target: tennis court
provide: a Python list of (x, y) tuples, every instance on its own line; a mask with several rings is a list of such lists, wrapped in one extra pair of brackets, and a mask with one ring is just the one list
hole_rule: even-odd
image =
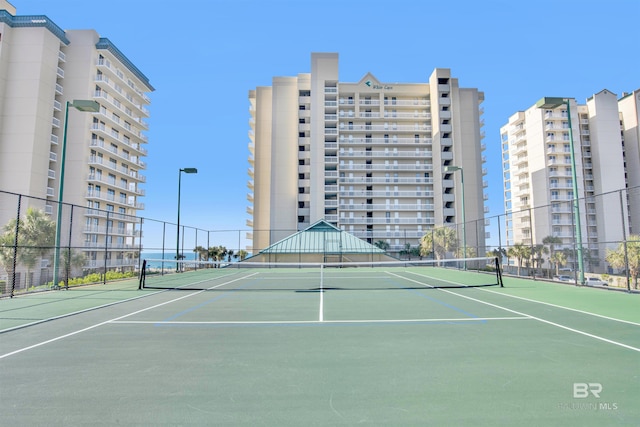
[(640, 422), (640, 295), (504, 277), (504, 287), (497, 286), (495, 274), (429, 267), (390, 268), (376, 267), (305, 269), (201, 269), (170, 275), (148, 276), (143, 290), (136, 281), (33, 295), (0, 301), (0, 334), (1, 386), (0, 411), (5, 425), (78, 425), (82, 424), (129, 425), (370, 425), (543, 426), (637, 426)]

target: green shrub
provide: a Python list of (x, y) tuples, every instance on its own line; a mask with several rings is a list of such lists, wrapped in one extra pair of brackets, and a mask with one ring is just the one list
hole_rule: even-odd
[[(90, 273), (85, 276), (81, 277), (70, 278), (68, 281), (69, 286), (77, 286), (98, 283), (103, 282), (106, 278), (106, 281), (111, 281), (128, 278), (137, 277), (136, 273), (131, 271), (125, 272), (108, 271), (105, 275), (98, 273)], [(65, 285), (64, 280), (59, 282), (59, 287), (64, 287)], [(48, 282), (45, 286), (50, 288), (52, 286), (52, 282)]]

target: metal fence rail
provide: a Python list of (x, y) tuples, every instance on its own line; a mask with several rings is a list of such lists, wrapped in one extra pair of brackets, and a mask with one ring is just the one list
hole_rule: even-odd
[[(12, 296), (17, 293), (54, 289), (89, 283), (100, 283), (138, 275), (143, 258), (182, 259), (239, 259), (265, 248), (253, 248), (251, 243), (257, 240), (275, 242), (300, 230), (207, 230), (180, 224), (180, 234), (175, 223), (130, 215), (124, 210), (117, 211), (67, 204), (62, 206), (59, 248), (55, 244), (56, 217), (57, 205), (55, 201), (0, 190), (0, 296)], [(592, 283), (631, 290), (637, 288), (637, 278), (640, 268), (640, 187), (600, 194), (577, 200), (565, 198), (562, 188), (551, 189), (551, 203), (543, 206), (530, 206), (524, 198), (507, 213), (468, 221), (464, 224), (431, 227), (421, 238), (415, 232), (405, 231), (387, 233), (363, 231), (357, 237), (381, 247), (396, 258), (465, 257), (492, 255), (500, 257), (505, 273), (539, 278), (571, 281), (577, 284)], [(577, 233), (576, 213), (579, 213), (581, 233)], [(385, 241), (401, 242), (392, 246)]]

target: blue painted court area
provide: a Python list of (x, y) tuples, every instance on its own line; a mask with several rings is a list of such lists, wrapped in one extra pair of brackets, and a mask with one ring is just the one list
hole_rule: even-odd
[[(355, 284), (337, 274), (326, 278), (319, 288), (311, 280), (295, 286), (286, 283), (294, 276), (284, 274), (276, 287), (244, 281), (233, 288), (193, 291), (132, 290), (121, 302), (0, 333), (1, 393), (0, 412), (6, 425), (18, 426), (103, 424), (142, 425), (370, 425), (543, 426), (634, 426), (639, 424), (640, 366), (640, 326), (637, 295), (518, 280), (506, 281), (505, 287), (436, 289), (423, 285), (417, 274), (379, 274), (375, 286), (368, 276)], [(0, 300), (0, 313), (16, 313), (14, 300)], [(74, 297), (70, 290), (59, 297)]]

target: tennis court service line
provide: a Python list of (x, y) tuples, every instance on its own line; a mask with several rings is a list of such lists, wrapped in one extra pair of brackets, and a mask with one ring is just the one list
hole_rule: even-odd
[(624, 323), (636, 326), (640, 326), (640, 323), (630, 321), (611, 317), (598, 314), (586, 311), (563, 306), (545, 302), (522, 297), (502, 293), (493, 291), (486, 289), (479, 288), (480, 290), (491, 293), (512, 298), (534, 303), (550, 306), (555, 308), (559, 308), (592, 316), (608, 320)]
[[(516, 314), (521, 316), (525, 316), (543, 323), (573, 332), (585, 336), (611, 344), (615, 345), (635, 351), (640, 353), (640, 349), (626, 344), (615, 341), (593, 334), (573, 328), (554, 322), (524, 313), (514, 310), (495, 304), (475, 298), (444, 289), (438, 288), (437, 290), (444, 292), (463, 298), (487, 305)], [(420, 284), (426, 288), (433, 288), (433, 287), (418, 281), (402, 276), (398, 276), (414, 283)], [(423, 277), (430, 277), (425, 275), (411, 272), (410, 274), (412, 274)], [(452, 284), (456, 282), (448, 282)]]
[[(55, 316), (43, 319), (39, 319), (32, 322), (0, 330), (0, 334), (1, 334), (25, 328), (39, 324), (48, 322), (64, 318), (108, 307), (132, 301), (150, 296), (164, 291), (159, 291), (122, 300), (115, 301), (97, 306)], [(53, 303), (59, 302), (59, 300), (50, 300)], [(107, 293), (112, 291), (103, 291)]]
[[(142, 309), (134, 311), (134, 312), (95, 324), (79, 330), (72, 332), (47, 340), (4, 354), (0, 354), (0, 360), (13, 355), (36, 348), (85, 332), (110, 323), (150, 310), (200, 294), (207, 291), (205, 290), (201, 290), (167, 301)], [(212, 289), (230, 283), (229, 282), (209, 288)]]
[(326, 320), (288, 321), (284, 320), (262, 321), (160, 321), (148, 321), (120, 320), (112, 321), (113, 324), (163, 325), (305, 325), (338, 324), (397, 324), (420, 323), (475, 323), (487, 321), (532, 320), (530, 317), (518, 316), (507, 316), (505, 317), (445, 318), (404, 319), (374, 319)]

